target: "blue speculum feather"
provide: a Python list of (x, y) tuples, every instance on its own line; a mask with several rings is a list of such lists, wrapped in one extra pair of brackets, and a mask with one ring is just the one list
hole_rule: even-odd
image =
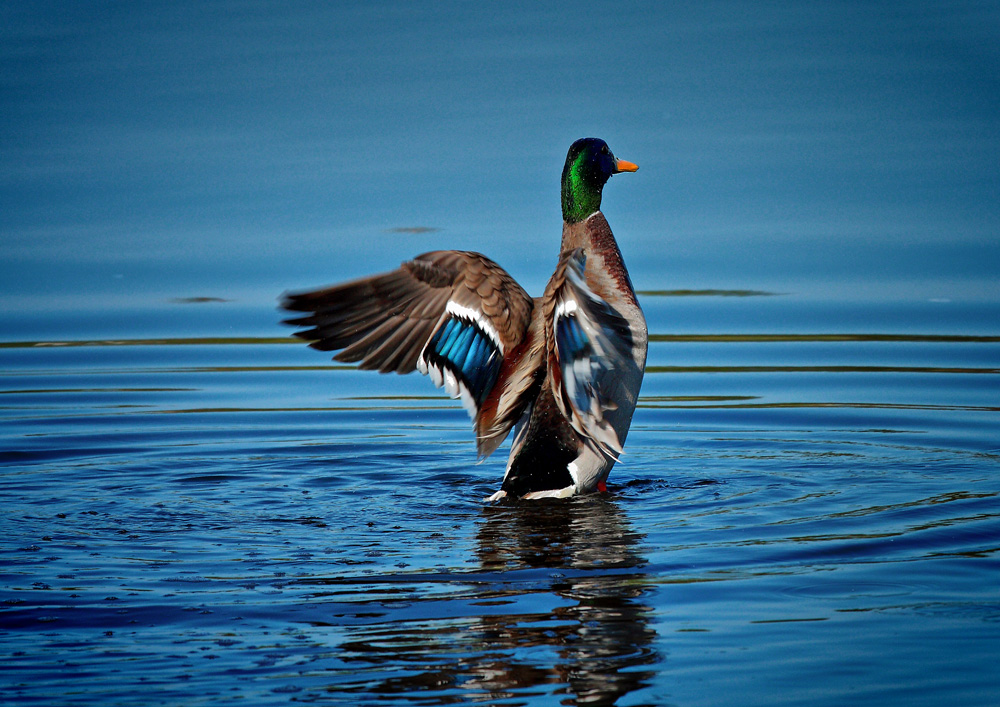
[(591, 348), (588, 340), (576, 318), (572, 316), (562, 316), (557, 323), (557, 342), (560, 348), (561, 358), (568, 363), (583, 356), (591, 354)]
[(456, 367), (460, 369), (475, 335), (475, 330), (471, 326), (461, 328), (458, 335), (456, 336), (455, 341), (449, 348), (448, 358)]
[(435, 349), (443, 358), (450, 360), (454, 360), (450, 358), (452, 350), (454, 349), (463, 330), (460, 326), (457, 320), (452, 319), (448, 321), (442, 331), (441, 342)]
[(490, 337), (473, 322), (455, 317), (450, 317), (438, 330), (431, 339), (428, 348), (428, 359), (430, 363), (448, 369), (465, 384), (478, 406), (484, 400), (496, 382), (502, 363), (502, 357), (497, 346)]
[(574, 405), (581, 410), (589, 408), (588, 392), (590, 376), (593, 372), (592, 370), (581, 380), (579, 376), (579, 371), (574, 371), (576, 362), (590, 359), (591, 365), (587, 367), (592, 369), (592, 359), (593, 349), (577, 318), (571, 315), (559, 317), (556, 323), (556, 340), (560, 358), (564, 381), (566, 388), (573, 400)]
[(472, 376), (476, 370), (477, 366), (482, 362), (484, 351), (484, 337), (477, 335), (472, 340), (466, 353), (464, 361), (461, 366), (463, 374), (467, 376)]

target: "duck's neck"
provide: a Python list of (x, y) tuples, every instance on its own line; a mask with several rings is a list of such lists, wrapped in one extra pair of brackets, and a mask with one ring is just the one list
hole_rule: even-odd
[(564, 221), (560, 253), (564, 253), (577, 248), (583, 248), (587, 254), (597, 251), (603, 253), (610, 246), (614, 253), (621, 257), (609, 225), (603, 214), (599, 211), (590, 214), (587, 218), (576, 222)]
[(598, 275), (598, 271), (609, 278), (614, 282), (617, 289), (628, 294), (630, 298), (634, 300), (633, 288), (622, 256), (607, 220), (599, 210), (580, 222), (564, 222), (560, 254), (582, 247), (587, 258), (585, 269), (585, 273), (588, 284), (595, 293), (601, 293), (603, 277)]

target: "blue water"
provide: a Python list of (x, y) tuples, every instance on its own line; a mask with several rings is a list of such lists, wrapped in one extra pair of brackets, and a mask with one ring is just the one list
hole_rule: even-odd
[[(994, 3), (722, 3), (508, 4), (503, 10), (466, 3), (75, 3), (4, 4), (0, 13), (0, 705), (338, 704), (993, 705), (998, 701), (1000, 497), (1000, 12)], [(275, 306), (279, 294), (383, 270), (434, 247), (484, 251), (538, 295), (555, 261), (559, 230), (558, 173), (571, 140), (598, 135), (641, 169), (609, 183), (603, 208), (618, 237), (652, 332), (647, 373), (625, 454), (604, 495), (532, 504), (484, 504), (500, 483), (505, 451), (478, 466), (466, 414), (420, 376), (380, 376), (343, 366), (289, 338)]]

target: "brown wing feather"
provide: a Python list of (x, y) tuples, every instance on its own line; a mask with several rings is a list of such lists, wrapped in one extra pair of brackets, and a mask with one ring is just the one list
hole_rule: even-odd
[(289, 319), (285, 323), (306, 328), (294, 334), (311, 342), (309, 346), (324, 351), (344, 350), (333, 356), (337, 361), (361, 362), (361, 368), (389, 372), (408, 373), (415, 370), (419, 354), (441, 317), (456, 284), (461, 278), (460, 268), (465, 254), (449, 251), (438, 251), (421, 255), (394, 271), (318, 290), (284, 296), (282, 305), (286, 310), (311, 313), (306, 316)]
[[(427, 339), (417, 336), (411, 339), (406, 334), (430, 332), (444, 311), (452, 285), (459, 274), (453, 270), (441, 268), (432, 261), (415, 267), (410, 262), (395, 271), (318, 290), (285, 296), (281, 305), (290, 311), (309, 312), (307, 316), (285, 320), (289, 324), (306, 328), (294, 335), (310, 341), (313, 348), (325, 351), (344, 349), (333, 358), (347, 362), (362, 361), (362, 367), (386, 371), (399, 369), (399, 361), (392, 366), (386, 365), (397, 349), (382, 346), (391, 332), (393, 341), (409, 340), (417, 349), (415, 356), (403, 356), (411, 363), (400, 373), (407, 373), (415, 369), (416, 358)], [(416, 261), (436, 255), (430, 253), (419, 257)]]
[(503, 441), (528, 401), (542, 363), (544, 338), (538, 325), (531, 324), (534, 301), (503, 269), (481, 254), (458, 251), (435, 251), (418, 256), (394, 271), (310, 292), (286, 295), (281, 305), (287, 310), (308, 313), (285, 322), (303, 328), (296, 336), (311, 341), (310, 346), (323, 351), (339, 351), (333, 358), (346, 362), (360, 362), (360, 368), (405, 374), (415, 370), (422, 351), (444, 319), (449, 301), (483, 314), (498, 336), (505, 352), (499, 380), (476, 413), (477, 447), (481, 456), (487, 456)]
[(505, 357), (499, 377), (500, 384), (496, 385), (481, 407), (476, 421), (477, 453), (482, 458), (487, 457), (504, 441), (511, 429), (518, 421), (528, 403), (536, 397), (545, 372), (544, 362), (545, 344), (544, 319), (539, 300), (535, 300), (535, 306), (532, 312), (532, 319), (525, 337), (520, 346)]

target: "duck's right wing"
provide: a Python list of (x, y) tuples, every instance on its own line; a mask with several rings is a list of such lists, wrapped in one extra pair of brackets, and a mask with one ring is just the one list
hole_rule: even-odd
[(563, 254), (547, 289), (543, 304), (548, 331), (547, 342), (548, 369), (554, 380), (553, 391), (557, 406), (577, 432), (609, 458), (617, 460), (622, 451), (623, 441), (609, 419), (609, 414), (621, 408), (634, 409), (637, 389), (629, 384), (642, 377), (632, 354), (633, 337), (628, 321), (588, 288), (584, 275), (586, 256), (581, 248)]

